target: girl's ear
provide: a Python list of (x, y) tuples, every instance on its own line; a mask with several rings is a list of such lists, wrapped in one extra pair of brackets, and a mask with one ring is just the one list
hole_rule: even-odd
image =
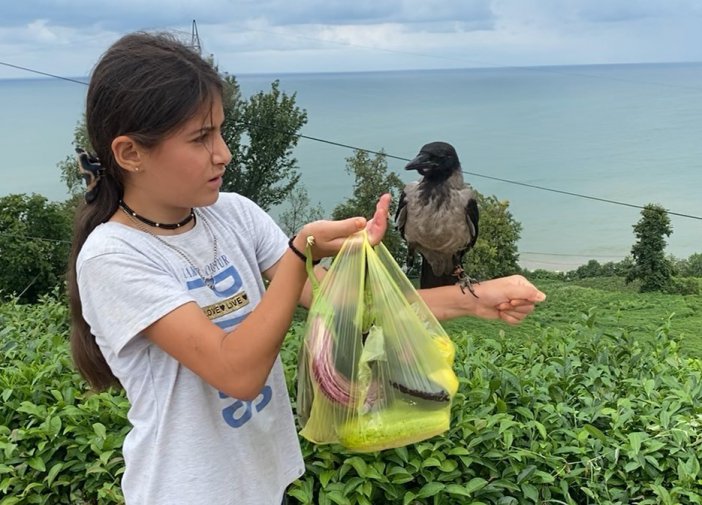
[(114, 158), (118, 165), (130, 172), (138, 172), (143, 163), (143, 148), (131, 138), (125, 135), (122, 135), (115, 138), (112, 142), (111, 146)]

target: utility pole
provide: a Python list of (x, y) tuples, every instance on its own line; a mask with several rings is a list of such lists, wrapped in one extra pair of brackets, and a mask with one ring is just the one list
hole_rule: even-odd
[(191, 47), (199, 54), (201, 54), (201, 45), (199, 36), (196, 23), (194, 19), (192, 23), (191, 40)]

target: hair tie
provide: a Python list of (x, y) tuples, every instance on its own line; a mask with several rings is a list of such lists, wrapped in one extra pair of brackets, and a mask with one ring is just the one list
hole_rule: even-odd
[(90, 154), (80, 147), (75, 149), (77, 156), (80, 175), (84, 180), (86, 184), (86, 188), (85, 199), (87, 203), (92, 203), (97, 196), (97, 185), (103, 174), (105, 169), (101, 165), (97, 156)]

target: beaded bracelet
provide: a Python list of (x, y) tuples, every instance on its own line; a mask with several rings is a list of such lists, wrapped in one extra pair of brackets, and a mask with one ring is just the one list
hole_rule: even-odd
[[(292, 252), (296, 254), (303, 262), (307, 262), (307, 258), (305, 254), (304, 254), (294, 246), (293, 242), (297, 235), (293, 235), (289, 240), (288, 245)], [(317, 259), (319, 260), (312, 260), (312, 265), (316, 265), (320, 263), (321, 259)]]

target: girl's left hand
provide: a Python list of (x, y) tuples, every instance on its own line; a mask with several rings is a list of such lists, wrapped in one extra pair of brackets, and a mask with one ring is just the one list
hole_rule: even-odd
[(381, 241), (384, 235), (387, 230), (389, 217), (389, 211), (391, 200), (391, 195), (387, 193), (381, 196), (376, 206), (376, 210), (372, 219), (367, 222), (366, 229), (371, 245), (377, 245)]
[(478, 294), (478, 298), (470, 301), (475, 303), (474, 314), (485, 319), (500, 319), (510, 324), (517, 324), (533, 311), (536, 304), (545, 300), (547, 296), (521, 275), (514, 275), (481, 282), (476, 287)]

